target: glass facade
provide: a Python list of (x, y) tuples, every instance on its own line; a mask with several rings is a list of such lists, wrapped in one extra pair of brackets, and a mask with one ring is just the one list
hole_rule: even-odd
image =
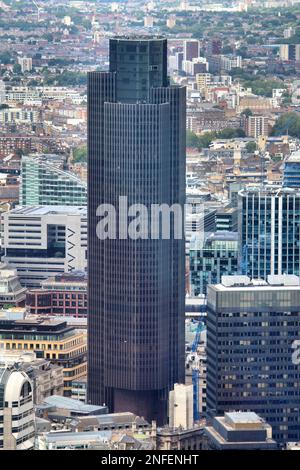
[(82, 206), (87, 205), (87, 185), (71, 172), (65, 171), (60, 168), (46, 156), (22, 156), (20, 196), (20, 205), (59, 205)]
[(300, 271), (300, 191), (289, 189), (272, 188), (264, 190), (242, 191), (239, 196), (239, 226), (240, 244), (239, 263), (241, 271), (253, 278), (261, 278), (266, 280), (269, 274), (292, 274), (299, 275)]
[(112, 204), (118, 213), (120, 196), (127, 196), (129, 205), (142, 202), (149, 210), (152, 203), (181, 204), (183, 209), (185, 198), (185, 87), (169, 87), (166, 71), (167, 43), (164, 38), (119, 38), (110, 40), (110, 72), (90, 72), (88, 79), (88, 149), (89, 191), (88, 199), (89, 227), (88, 239), (89, 299), (88, 317), (89, 345), (88, 400), (96, 404), (106, 403), (111, 411), (131, 411), (162, 423), (166, 418), (168, 392), (176, 382), (184, 382), (184, 252), (185, 240), (137, 239), (98, 240), (95, 228), (100, 218), (96, 216), (96, 209), (102, 203)]
[(192, 295), (206, 294), (208, 284), (216, 284), (220, 282), (223, 275), (235, 275), (238, 271), (238, 235), (231, 232), (214, 233), (205, 239), (203, 243), (196, 240), (198, 239), (191, 240), (189, 253), (190, 259), (190, 278)]

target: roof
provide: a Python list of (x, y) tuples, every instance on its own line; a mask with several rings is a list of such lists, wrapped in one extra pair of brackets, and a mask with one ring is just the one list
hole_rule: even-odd
[(89, 431), (85, 432), (51, 432), (45, 435), (46, 440), (50, 443), (59, 442), (64, 442), (68, 441), (69, 442), (86, 441), (90, 442), (97, 441), (106, 441), (111, 439), (112, 433), (111, 431)]
[(19, 206), (16, 208), (9, 211), (8, 215), (33, 216), (41, 216), (50, 214), (59, 215), (74, 215), (87, 216), (87, 207), (83, 206), (48, 206)]
[(254, 412), (245, 412), (240, 411), (236, 412), (229, 412), (225, 413), (225, 417), (229, 417), (230, 421), (236, 424), (239, 423), (261, 423), (262, 419)]
[(61, 408), (75, 412), (84, 413), (92, 413), (101, 410), (105, 411), (107, 406), (100, 406), (85, 404), (81, 401), (62, 396), (53, 395), (44, 399), (44, 403), (52, 407)]

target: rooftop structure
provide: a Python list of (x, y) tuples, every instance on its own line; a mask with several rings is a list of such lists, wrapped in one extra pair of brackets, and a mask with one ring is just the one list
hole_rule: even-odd
[(276, 443), (272, 438), (272, 428), (254, 412), (228, 412), (222, 417), (218, 417), (214, 418), (212, 425), (205, 427), (205, 433), (208, 439), (208, 445), (209, 449), (222, 450), (274, 450), (278, 447)]

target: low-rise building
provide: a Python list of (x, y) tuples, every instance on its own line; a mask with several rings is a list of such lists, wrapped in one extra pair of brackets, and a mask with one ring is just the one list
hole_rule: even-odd
[(87, 347), (86, 334), (83, 330), (79, 331), (72, 327), (68, 326), (66, 322), (50, 320), (38, 320), (26, 319), (17, 321), (0, 320), (0, 342), (6, 351), (27, 351), (34, 352), (37, 358), (47, 359), (50, 363), (63, 367), (64, 395), (71, 396), (72, 382), (86, 375), (87, 371), (86, 352)]
[(205, 433), (207, 437), (207, 449), (212, 450), (276, 450), (277, 444), (272, 438), (272, 428), (254, 412), (227, 412), (224, 416), (215, 417), (211, 425), (205, 427)]

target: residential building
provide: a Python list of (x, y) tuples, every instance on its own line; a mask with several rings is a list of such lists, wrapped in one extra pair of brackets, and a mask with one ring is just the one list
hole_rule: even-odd
[(78, 176), (62, 168), (57, 164), (57, 160), (50, 155), (33, 155), (22, 156), (20, 196), (20, 205), (27, 206), (41, 205), (54, 206), (60, 205), (69, 206), (84, 206), (87, 202), (87, 186), (85, 182), (81, 180)]
[(245, 130), (246, 134), (248, 137), (252, 137), (256, 139), (260, 137), (261, 136), (268, 136), (269, 134), (268, 123), (268, 118), (265, 116), (261, 116), (251, 115), (253, 116), (248, 116), (245, 120)]
[(64, 367), (64, 396), (70, 396), (72, 388), (72, 380), (76, 380), (81, 377), (85, 376), (87, 371), (86, 352), (87, 348), (86, 333), (82, 331), (77, 331), (74, 327), (68, 326), (66, 322), (40, 319), (38, 320), (27, 319), (15, 321), (0, 320), (0, 342), (7, 351), (27, 351), (36, 353), (36, 357), (48, 360), (53, 364)]
[(16, 269), (20, 279), (21, 285), (29, 288), (41, 286), (41, 282), (51, 276), (67, 272), (72, 272), (77, 270), (84, 271), (86, 267), (87, 235), (87, 216), (86, 207), (64, 206), (23, 206), (2, 214), (2, 246), (4, 250), (3, 261), (9, 264)]
[(0, 450), (31, 450), (34, 448), (35, 432), (35, 427), (34, 423), (35, 419), (33, 404), (33, 397), (32, 384), (29, 378), (25, 372), (18, 370), (13, 366), (8, 366), (0, 365), (0, 394), (1, 398), (0, 405)]
[(21, 69), (22, 73), (26, 72), (30, 72), (32, 69), (32, 58), (30, 57), (18, 57), (18, 63), (21, 67)]
[[(88, 146), (89, 194), (88, 198), (89, 230), (89, 294), (89, 347), (88, 400), (92, 403), (107, 403), (110, 410), (115, 412), (128, 411), (143, 415), (148, 420), (156, 419), (158, 423), (166, 422), (168, 394), (174, 384), (184, 382), (184, 338), (185, 246), (184, 235), (175, 240), (173, 227), (169, 239), (163, 239), (161, 232), (155, 240), (148, 234), (142, 239), (134, 240), (125, 234), (125, 240), (119, 230), (116, 238), (100, 240), (95, 232), (99, 220), (95, 213), (100, 204), (112, 204), (117, 211), (122, 210), (119, 204), (119, 196), (126, 196), (129, 205), (140, 203), (150, 209), (152, 203), (171, 205), (176, 202), (182, 210), (185, 202), (185, 125), (186, 121), (185, 104), (185, 88), (180, 86), (170, 86), (167, 73), (167, 40), (160, 37), (137, 37), (133, 36), (110, 39), (110, 61), (109, 72), (91, 72), (88, 79)], [(183, 210), (179, 225), (183, 222)]]
[(300, 341), (300, 278), (292, 275), (278, 276), (268, 276), (268, 281), (252, 280), (246, 276), (223, 276), (221, 284), (208, 286), (207, 301), (207, 412), (209, 416), (219, 416), (228, 411), (253, 411), (263, 418), (272, 426), (274, 439), (279, 443), (298, 440), (300, 436), (300, 417), (299, 413), (300, 401), (299, 389), (300, 385), (300, 372), (297, 357), (297, 345)]

